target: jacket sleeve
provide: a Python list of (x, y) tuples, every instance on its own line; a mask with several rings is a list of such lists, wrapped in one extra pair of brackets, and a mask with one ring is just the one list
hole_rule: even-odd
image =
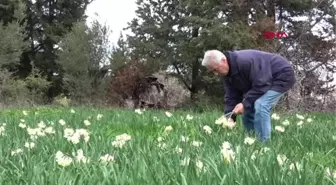
[[(242, 93), (233, 88), (231, 84), (228, 79), (224, 79), (225, 95), (224, 112), (224, 114), (231, 112), (235, 107), (238, 104), (242, 101)], [(235, 122), (236, 120), (236, 115), (232, 115), (232, 118)]]
[(252, 83), (252, 88), (246, 93), (242, 102), (243, 106), (244, 104), (244, 109), (249, 109), (253, 107), (254, 106), (254, 102), (264, 94), (271, 87), (272, 83), (272, 72), (270, 62), (262, 60), (260, 61), (256, 61), (252, 62), (250, 74), (250, 79)]

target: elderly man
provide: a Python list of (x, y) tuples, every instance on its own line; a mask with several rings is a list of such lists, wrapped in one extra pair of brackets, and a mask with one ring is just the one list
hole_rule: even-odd
[(290, 64), (287, 61), (287, 60), (279, 55), (257, 50), (248, 49), (250, 50), (227, 51), (223, 53), (217, 50), (212, 50), (206, 51), (202, 63), (205, 67), (216, 75), (222, 77), (224, 81), (224, 86), (226, 91), (225, 96), (225, 113), (233, 111), (233, 120), (236, 121), (236, 115), (242, 114), (242, 122), (247, 131), (255, 131), (262, 142), (270, 138), (271, 134), (271, 110), (285, 92), (292, 88), (296, 81), (294, 71)]

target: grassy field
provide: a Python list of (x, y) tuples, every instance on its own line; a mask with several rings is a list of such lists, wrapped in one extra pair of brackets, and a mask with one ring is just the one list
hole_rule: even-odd
[(285, 184), (289, 185), (300, 184), (307, 185), (336, 184), (336, 119), (334, 114), (315, 114), (273, 115), (273, 123), (272, 140), (265, 144), (260, 143), (251, 136), (244, 135), (240, 121), (232, 128), (224, 126), (215, 121), (223, 114), (217, 111), (200, 114), (189, 112), (177, 112), (151, 111), (139, 112), (132, 110), (97, 109), (85, 108), (38, 108), (34, 109), (14, 109), (0, 112), (0, 184), (9, 185), (27, 184), (31, 185), (52, 184), (66, 185), (71, 184), (127, 184), (131, 185), (146, 184), (175, 184), (188, 185), (204, 184), (275, 185)]

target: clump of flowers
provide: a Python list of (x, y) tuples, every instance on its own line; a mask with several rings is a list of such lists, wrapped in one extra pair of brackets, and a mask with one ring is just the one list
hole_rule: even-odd
[(212, 130), (210, 126), (206, 125), (202, 127), (204, 128), (203, 129), (206, 134), (211, 134), (212, 132)]
[(275, 120), (279, 120), (280, 118), (280, 116), (278, 114), (274, 113), (273, 113), (271, 117), (271, 118)]
[(23, 152), (23, 149), (19, 148), (17, 149), (16, 149), (12, 151), (11, 152), (12, 157), (13, 156), (19, 154)]
[(90, 161), (86, 156), (85, 158), (84, 153), (82, 149), (78, 149), (76, 153), (73, 153), (73, 156), (75, 156), (77, 162), (82, 163), (80, 162), (84, 163), (88, 163)]
[(230, 129), (234, 128), (236, 124), (235, 123), (232, 119), (228, 119), (223, 115), (222, 117), (218, 118), (215, 122), (215, 124), (220, 125), (221, 125), (225, 128), (230, 128)]
[(115, 161), (114, 156), (109, 154), (104, 154), (106, 155), (101, 156), (99, 160), (100, 162), (106, 164), (110, 162), (114, 162)]
[(168, 133), (172, 131), (173, 129), (174, 128), (170, 125), (166, 127), (164, 131), (166, 133)]
[(287, 158), (284, 154), (278, 154), (277, 157), (278, 164), (281, 166), (286, 162)]
[(38, 127), (34, 128), (28, 127), (22, 122), (21, 121), (21, 125), (18, 125), (22, 128), (27, 128), (28, 135), (29, 135), (31, 140), (35, 140), (39, 137), (43, 137), (47, 135), (45, 134), (54, 134), (55, 132), (54, 128), (50, 126), (48, 128), (46, 125), (43, 121), (41, 121), (38, 123)]
[(277, 126), (276, 125), (275, 130), (279, 132), (284, 132), (285, 130), (285, 128), (281, 126)]
[(288, 126), (290, 124), (289, 120), (285, 119), (287, 120), (284, 120), (281, 124), (285, 126)]
[(79, 143), (81, 138), (83, 137), (84, 141), (87, 142), (89, 141), (90, 137), (89, 132), (85, 129), (77, 129), (75, 130), (71, 128), (65, 128), (64, 132), (64, 136), (68, 141), (74, 143), (72, 144), (77, 144)]
[(255, 139), (250, 137), (246, 137), (244, 140), (244, 144), (252, 145), (255, 141)]
[(70, 157), (64, 154), (62, 153), (64, 152), (59, 151), (55, 154), (57, 155), (55, 156), (57, 164), (64, 167), (67, 166), (69, 166), (73, 161), (74, 160)]
[(6, 125), (6, 123), (3, 123), (0, 127), (0, 136), (3, 136), (4, 134), (5, 129)]
[(327, 168), (325, 173), (327, 174), (325, 175), (336, 180), (336, 170), (333, 171), (332, 169), (328, 168)]
[(196, 147), (200, 147), (203, 143), (200, 141), (192, 141), (191, 145)]
[(172, 115), (170, 112), (166, 111), (165, 113), (167, 117), (171, 117)]
[(130, 140), (131, 140), (131, 136), (125, 133), (117, 136), (116, 135), (116, 139), (112, 142), (112, 146), (119, 148), (122, 148), (126, 143), (127, 142)]
[(233, 150), (231, 148), (231, 144), (228, 142), (226, 141), (222, 143), (221, 150), (221, 154), (223, 158), (226, 163), (231, 163), (235, 158), (235, 154)]

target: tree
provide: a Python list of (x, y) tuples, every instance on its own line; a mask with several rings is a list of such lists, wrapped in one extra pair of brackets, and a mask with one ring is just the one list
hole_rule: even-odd
[(102, 80), (106, 72), (107, 72), (104, 67), (104, 63), (108, 54), (108, 37), (109, 31), (107, 27), (99, 24), (99, 22), (95, 21), (90, 29), (84, 22), (78, 22), (74, 27), (72, 31), (66, 34), (60, 45), (60, 50), (58, 54), (59, 58), (56, 63), (61, 66), (62, 72), (59, 74), (62, 79), (63, 85), (65, 92), (68, 92), (73, 99), (83, 103), (98, 94), (100, 90), (104, 90), (102, 86)]
[[(28, 44), (25, 40), (26, 35), (25, 28), (24, 15), (25, 7), (23, 3), (12, 0), (13, 1), (8, 1), (6, 5), (0, 3), (0, 15), (4, 16), (0, 20), (0, 68), (9, 70), (9, 71), (13, 72), (17, 71), (20, 64), (20, 57), (24, 51), (28, 48)], [(10, 18), (4, 15), (6, 11), (3, 11), (3, 9), (12, 9), (13, 14)]]
[[(194, 98), (197, 93), (203, 88), (204, 80), (202, 76), (205, 72), (201, 66), (200, 61), (203, 56), (204, 51), (210, 49), (218, 49), (222, 50), (233, 49), (241, 49), (255, 47), (255, 35), (248, 33), (253, 30), (239, 17), (232, 17), (228, 18), (226, 14), (229, 14), (234, 9), (228, 9), (226, 5), (233, 2), (227, 2), (211, 0), (202, 1), (198, 0), (184, 0), (180, 1), (174, 0), (151, 0), (147, 1), (141, 0), (137, 1), (138, 8), (136, 12), (136, 18), (130, 22), (127, 28), (131, 30), (133, 36), (128, 36), (127, 41), (131, 51), (132, 58), (143, 61), (154, 68), (166, 70), (168, 68), (172, 68), (186, 86), (191, 92), (191, 97)], [(236, 12), (236, 16), (241, 15)]]

